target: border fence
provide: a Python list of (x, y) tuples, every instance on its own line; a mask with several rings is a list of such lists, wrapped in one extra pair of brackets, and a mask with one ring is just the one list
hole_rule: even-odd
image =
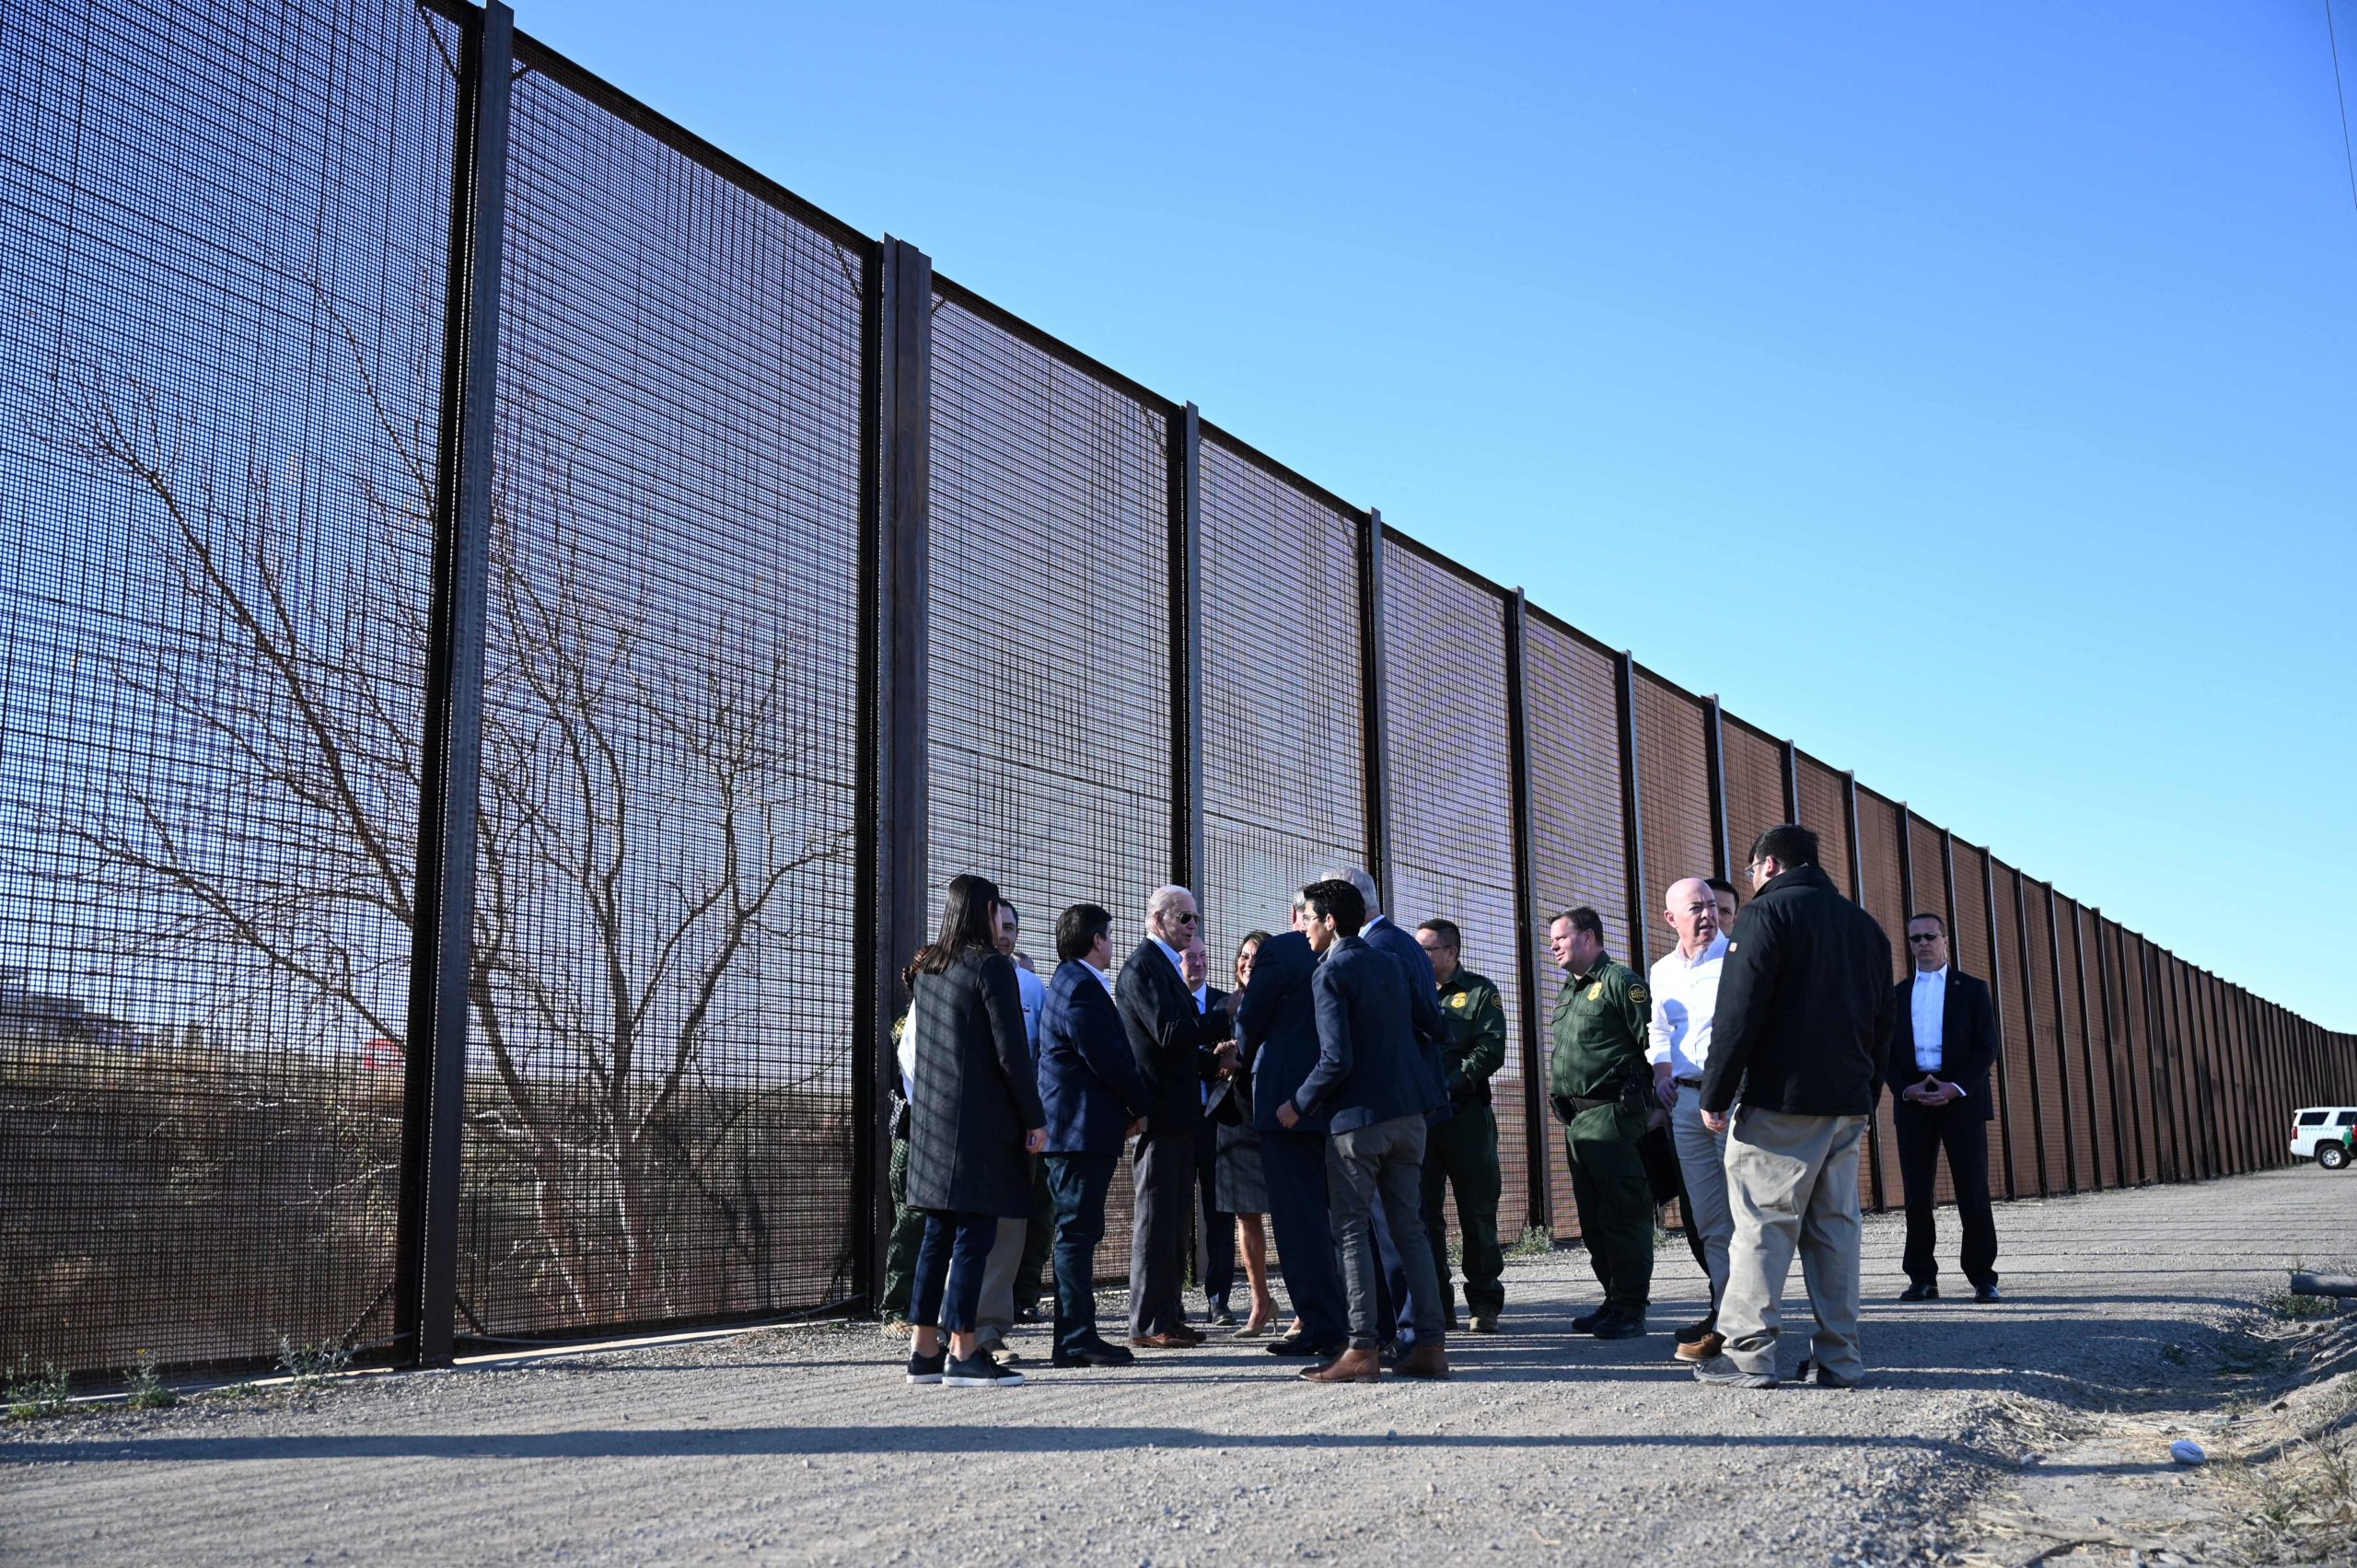
[[(896, 981), (952, 873), (988, 872), (1021, 908), (1036, 952), (1057, 909), (1086, 897), (1129, 915), (1166, 879), (1201, 890), (1215, 971), (1308, 871), (1360, 861), (1404, 916), (1449, 915), (1504, 997), (1515, 1046), (1497, 1081), (1506, 1226), (1577, 1235), (1543, 1105), (1547, 916), (1585, 901), (1640, 963), (1666, 948), (1653, 900), (1675, 877), (1727, 872), (1761, 828), (1795, 819), (1820, 833), (1828, 871), (1891, 930), (1914, 908), (1945, 912), (1962, 968), (1991, 980), (2003, 1026), (1991, 1183), (2008, 1198), (2210, 1178), (2279, 1163), (2288, 1107), (2357, 1099), (2357, 1044), (2221, 980), (1571, 626), (941, 275), (907, 242), (858, 234), (514, 29), (506, 7), (384, 0), (209, 7), (180, 0), (21, 0), (0, 25), (0, 490), (12, 551), (0, 676), (0, 1363), (47, 1359), (76, 1372), (267, 1359), (286, 1341), (436, 1363), (463, 1344), (861, 1306), (878, 1286)], [(1877, 1134), (1860, 1177), (1871, 1206), (1899, 1202), (1895, 1149)], [(1268, 689), (1310, 640), (1333, 656)]]

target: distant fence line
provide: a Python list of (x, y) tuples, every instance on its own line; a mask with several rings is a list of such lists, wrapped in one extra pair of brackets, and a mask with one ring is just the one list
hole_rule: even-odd
[[(1043, 960), (1055, 912), (1084, 898), (1132, 917), (1167, 879), (1200, 890), (1215, 970), (1311, 870), (1364, 862), (1404, 918), (1446, 914), (1504, 997), (1515, 1048), (1496, 1083), (1507, 1225), (1577, 1234), (1544, 1110), (1547, 917), (1588, 902), (1637, 962), (1666, 948), (1655, 901), (1674, 877), (1730, 872), (1754, 833), (1788, 819), (1819, 832), (1828, 871), (1891, 930), (1916, 908), (1946, 914), (1961, 967), (1991, 980), (2003, 1024), (1991, 1181), (2009, 1198), (2216, 1177), (2279, 1162), (2291, 1106), (2357, 1099), (2357, 1044), (2213, 976), (1635, 662), (938, 274), (911, 245), (854, 232), (515, 30), (506, 8), (361, 0), (330, 14), (273, 0), (227, 16), (185, 0), (29, 0), (0, 44), (0, 201), (7, 211), (0, 459), (13, 552), (0, 712), (0, 1363), (49, 1360), (80, 1372), (271, 1357), (283, 1338), (436, 1363), (462, 1343), (860, 1306), (878, 1290), (896, 982), (950, 874), (987, 872), (1019, 906)], [(1873, 1207), (1899, 1202), (1896, 1150), (1877, 1129), (1860, 1181)]]

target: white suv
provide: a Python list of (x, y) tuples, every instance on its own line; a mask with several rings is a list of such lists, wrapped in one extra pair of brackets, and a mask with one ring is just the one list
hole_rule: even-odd
[(2295, 1112), (2290, 1152), (2296, 1158), (2314, 1158), (2324, 1169), (2338, 1170), (2352, 1163), (2351, 1141), (2357, 1137), (2357, 1107), (2305, 1108)]

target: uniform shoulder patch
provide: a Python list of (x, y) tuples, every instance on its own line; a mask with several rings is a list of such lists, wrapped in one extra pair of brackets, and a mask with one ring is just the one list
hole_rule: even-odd
[(1628, 987), (1628, 994), (1631, 1001), (1640, 1004), (1647, 1003), (1649, 994), (1645, 985), (1642, 983), (1636, 983)]

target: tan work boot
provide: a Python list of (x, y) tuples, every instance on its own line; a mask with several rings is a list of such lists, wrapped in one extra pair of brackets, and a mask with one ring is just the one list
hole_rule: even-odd
[(1377, 1353), (1374, 1349), (1345, 1349), (1336, 1360), (1322, 1365), (1306, 1370), (1297, 1375), (1303, 1380), (1320, 1383), (1376, 1382), (1380, 1380), (1381, 1366)]
[(1722, 1353), (1725, 1343), (1724, 1336), (1713, 1331), (1705, 1334), (1697, 1342), (1677, 1344), (1674, 1353), (1675, 1358), (1682, 1362), (1697, 1364), (1706, 1362)]
[(1399, 1376), (1409, 1377), (1444, 1379), (1450, 1376), (1450, 1368), (1443, 1342), (1435, 1338), (1429, 1342), (1419, 1339), (1396, 1369)]

